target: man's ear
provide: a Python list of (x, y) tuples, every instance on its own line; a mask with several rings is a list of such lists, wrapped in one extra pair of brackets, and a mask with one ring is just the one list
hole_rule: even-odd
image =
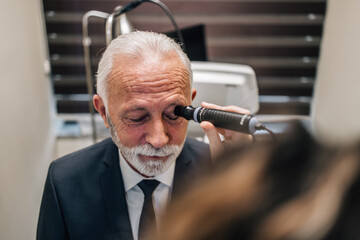
[(191, 93), (191, 100), (193, 101), (194, 100), (197, 93), (197, 90), (194, 88), (192, 88)]
[(104, 124), (106, 128), (109, 128), (108, 121), (107, 122), (107, 117), (105, 105), (102, 99), (99, 95), (94, 95), (93, 100), (93, 104), (95, 108), (101, 116), (103, 120)]

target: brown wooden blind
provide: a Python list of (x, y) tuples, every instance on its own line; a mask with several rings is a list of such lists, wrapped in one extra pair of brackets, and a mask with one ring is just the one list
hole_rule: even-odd
[[(257, 74), (260, 96), (260, 114), (293, 114), (308, 115), (312, 96), (326, 7), (326, 0), (162, 0), (172, 12), (179, 27), (184, 28), (200, 24), (205, 24), (208, 61), (213, 61), (246, 64), (252, 66)], [(110, 13), (117, 5), (125, 5), (132, 1), (94, 0), (43, 0), (45, 14), (54, 89), (57, 99), (57, 108), (59, 113), (88, 112), (85, 72), (83, 54), (81, 20), (84, 13), (90, 10), (97, 10)], [(173, 26), (163, 11), (156, 5), (149, 3), (144, 3), (127, 14), (130, 21), (136, 29), (163, 32), (173, 31)], [(99, 58), (105, 46), (104, 27), (104, 20), (90, 20), (89, 32), (93, 43), (91, 50), (92, 56), (93, 70), (95, 74)]]

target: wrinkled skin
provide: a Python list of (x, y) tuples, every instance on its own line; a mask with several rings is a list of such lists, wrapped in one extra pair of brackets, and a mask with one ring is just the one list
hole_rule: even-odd
[[(188, 121), (173, 114), (176, 105), (190, 105), (192, 100), (196, 96), (196, 91), (190, 87), (189, 77), (185, 67), (175, 53), (160, 57), (156, 56), (149, 56), (144, 59), (138, 60), (129, 57), (119, 56), (114, 58), (113, 70), (109, 76), (108, 109), (105, 109), (104, 103), (100, 96), (94, 95), (94, 106), (103, 118), (105, 126), (109, 128), (107, 116), (109, 115), (116, 129), (117, 134), (122, 144), (127, 147), (134, 147), (149, 143), (155, 148), (161, 148), (167, 145), (180, 145), (184, 142), (186, 135)], [(140, 158), (145, 161), (148, 159), (166, 161), (167, 157), (158, 157), (141, 155)]]

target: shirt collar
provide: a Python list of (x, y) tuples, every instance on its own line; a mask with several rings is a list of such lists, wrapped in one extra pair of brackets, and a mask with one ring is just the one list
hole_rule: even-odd
[[(131, 189), (135, 186), (141, 181), (145, 179), (147, 179), (131, 168), (127, 162), (124, 158), (119, 149), (120, 168), (122, 175), (124, 183), (125, 190), (126, 192)], [(158, 175), (151, 178), (149, 179), (155, 179), (162, 183), (171, 188), (173, 183), (175, 168), (175, 162), (163, 173)]]

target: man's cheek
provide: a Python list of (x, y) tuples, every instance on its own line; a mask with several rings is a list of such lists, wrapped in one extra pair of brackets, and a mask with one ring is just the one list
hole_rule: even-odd
[(118, 130), (118, 135), (123, 145), (127, 147), (134, 147), (145, 144), (144, 143), (143, 140), (145, 135), (143, 130), (139, 129), (129, 128), (123, 128), (122, 130)]

